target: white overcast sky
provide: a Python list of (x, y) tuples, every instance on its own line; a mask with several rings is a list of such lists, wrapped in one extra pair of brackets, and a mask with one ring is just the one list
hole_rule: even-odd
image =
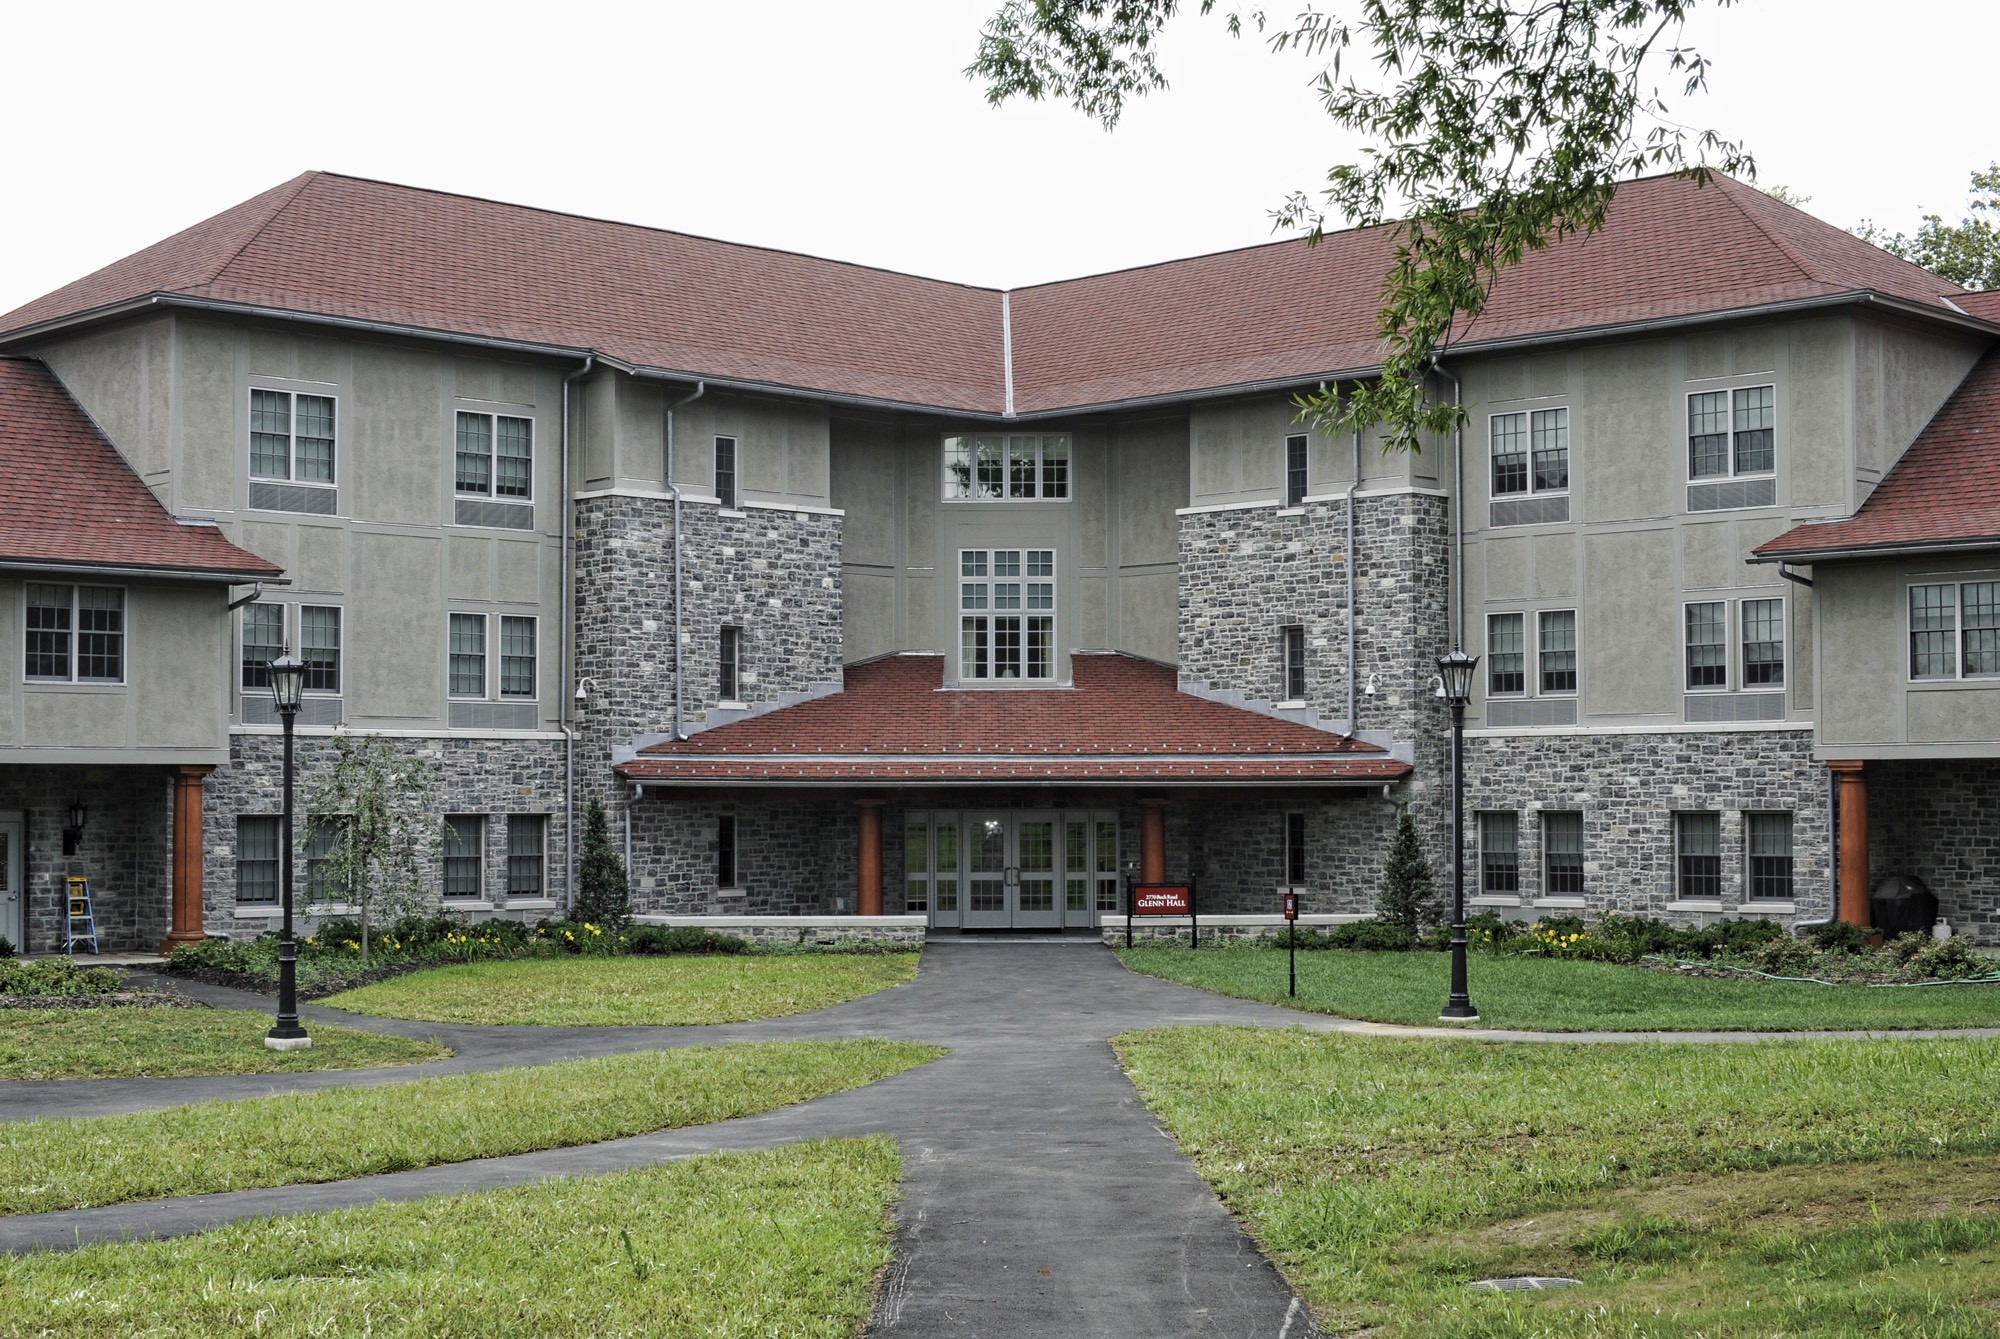
[[(1177, 19), (1163, 52), (1172, 90), (1137, 103), (1111, 135), (1066, 107), (1013, 103), (995, 111), (962, 74), (992, 0), (684, 0), (576, 5), (363, 0), (319, 6), (186, 0), (112, 5), (77, 1), (12, 7), (0, 63), (12, 187), (0, 210), (0, 313), (312, 167), (797, 250), (979, 284), (1013, 286), (1268, 240), (1268, 210), (1351, 151), (1309, 95), (1310, 64), (1228, 39), (1215, 19)], [(1685, 37), (1714, 61), (1711, 92), (1685, 118), (1747, 140), (1760, 162), (1759, 182), (1812, 196), (1811, 211), (1845, 227), (1867, 218), (1908, 231), (1926, 210), (1963, 216), (1968, 172), (2000, 157), (1989, 97), (2000, 5), (1981, 0), (1745, 0), (1729, 10), (1704, 9)]]

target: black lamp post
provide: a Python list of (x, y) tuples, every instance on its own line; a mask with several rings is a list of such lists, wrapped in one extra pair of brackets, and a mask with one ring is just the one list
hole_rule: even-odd
[(1467, 979), (1467, 941), (1464, 907), (1464, 882), (1462, 829), (1464, 720), (1478, 658), (1455, 648), (1437, 661), (1442, 689), (1452, 711), (1452, 784), (1450, 829), (1453, 865), (1453, 910), (1450, 994), (1439, 1018), (1445, 1021), (1475, 1020), (1480, 1016), (1469, 999)]
[(282, 915), (278, 1012), (276, 1022), (265, 1038), (265, 1046), (280, 1051), (310, 1048), (311, 1041), (298, 1016), (296, 998), (296, 949), (293, 924), (293, 846), (294, 722), (300, 707), (306, 665), (288, 652), (268, 663), (274, 705), (282, 719), (284, 736), (282, 840), (279, 853)]

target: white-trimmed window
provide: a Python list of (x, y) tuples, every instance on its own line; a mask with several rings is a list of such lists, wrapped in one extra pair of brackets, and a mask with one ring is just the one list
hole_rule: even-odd
[(279, 862), (280, 822), (279, 817), (243, 815), (237, 818), (236, 879), (236, 900), (240, 903), (269, 904), (279, 902), (280, 880)]
[(304, 843), (307, 881), (306, 896), (308, 902), (314, 904), (351, 901), (351, 890), (335, 889), (350, 895), (330, 896), (328, 892), (329, 866), (352, 827), (352, 815), (312, 815), (307, 822)]
[(1286, 437), (1286, 507), (1291, 508), (1301, 507), (1307, 495), (1308, 485), (1309, 436), (1305, 434), (1294, 434)]
[(1525, 613), (1517, 612), (1489, 614), (1487, 634), (1488, 696), (1523, 695), (1526, 691)]
[(545, 816), (514, 814), (507, 818), (507, 896), (511, 899), (539, 899), (545, 896)]
[[(448, 689), (450, 697), (464, 699), (532, 700), (537, 696), (538, 620), (532, 616), (450, 612), (448, 620)], [(493, 660), (488, 651), (497, 636), (497, 678), (489, 684), (489, 672)]]
[(1793, 872), (1793, 815), (1788, 812), (1752, 812), (1745, 815), (1748, 853), (1748, 895), (1751, 900), (1791, 901), (1794, 897)]
[[(1578, 693), (1579, 652), (1577, 610), (1491, 613), (1487, 617), (1487, 693), (1489, 697), (1525, 697), (1531, 694), (1543, 697), (1569, 697)], [(1532, 673), (1529, 663), (1530, 627), (1534, 654)]]
[(1689, 689), (1726, 689), (1728, 685), (1728, 662), (1726, 601), (1706, 601), (1686, 603), (1684, 611), (1684, 630), (1686, 685)]
[(1578, 660), (1577, 615), (1575, 610), (1538, 611), (1537, 618), (1538, 639), (1537, 662), (1539, 691), (1541, 695), (1575, 695), (1578, 690)]
[(1721, 831), (1720, 814), (1712, 811), (1677, 812), (1674, 816), (1676, 855), (1676, 892), (1683, 901), (1718, 901), (1721, 896)]
[(270, 690), (269, 663), (288, 649), (287, 625), (293, 608), (297, 608), (299, 657), (306, 667), (303, 691), (337, 697), (342, 691), (342, 610), (335, 606), (291, 606), (275, 603), (255, 603), (242, 610), (239, 682), (245, 692)]
[(341, 692), (341, 610), (336, 607), (304, 605), (300, 607), (300, 657), (306, 667), (303, 689), (307, 692), (337, 695)]
[(1775, 385), (1766, 385), (1688, 394), (1688, 455), (1690, 480), (1698, 481), (1773, 474), (1775, 467)]
[(1484, 895), (1518, 896), (1520, 889), (1519, 840), (1519, 821), (1517, 813), (1509, 811), (1489, 811), (1478, 813), (1480, 889)]
[(26, 587), (24, 674), (28, 681), (115, 684), (124, 682), (125, 654), (125, 592), (122, 588), (31, 582)]
[(1295, 889), (1303, 887), (1307, 881), (1306, 840), (1306, 814), (1297, 810), (1285, 813), (1285, 880), (1287, 886)]
[(335, 481), (335, 400), (331, 396), (258, 388), (250, 390), (250, 476), (254, 479), (276, 480), (302, 484), (332, 485)]
[(1541, 815), (1543, 874), (1542, 895), (1549, 897), (1577, 897), (1584, 893), (1583, 817), (1580, 811), (1544, 811)]
[[(1774, 596), (1736, 600), (1735, 618), (1731, 620), (1729, 600), (1689, 601), (1684, 606), (1684, 684), (1689, 692), (1724, 692), (1735, 689), (1752, 691), (1782, 689), (1786, 681), (1785, 608), (1783, 598)], [(1732, 627), (1737, 635), (1733, 649), (1731, 640)]]
[(1053, 549), (984, 549), (960, 551), (961, 680), (1050, 680), (1055, 677), (1055, 569)]
[(1302, 625), (1292, 624), (1281, 627), (1281, 652), (1283, 672), (1283, 700), (1293, 702), (1304, 701), (1307, 692), (1305, 632)]
[(529, 418), (499, 414), (459, 410), (456, 415), (455, 489), (459, 495), (521, 501), (532, 498), (533, 442), (533, 422)]
[(1909, 673), (1912, 680), (1951, 680), (2000, 674), (2000, 581), (1986, 581), (1914, 584), (1909, 587)]
[(1492, 495), (1495, 499), (1567, 492), (1569, 484), (1569, 431), (1567, 407), (1496, 414), (1489, 419), (1492, 483)]
[(451, 815), (446, 817), (442, 857), (442, 896), (451, 899), (479, 899), (483, 893), (485, 818), (480, 815)]
[(950, 435), (943, 439), (944, 499), (957, 501), (1060, 500), (1069, 498), (1071, 441), (1068, 434), (1015, 434)]
[(714, 483), (718, 502), (723, 509), (735, 509), (739, 502), (737, 486), (737, 459), (738, 439), (730, 436), (717, 436), (714, 440)]
[(719, 697), (722, 702), (740, 701), (741, 683), (741, 627), (724, 625), (719, 629)]
[(286, 618), (285, 606), (277, 603), (253, 603), (242, 609), (241, 625), (240, 685), (242, 689), (268, 691), (271, 686), (269, 663), (283, 654), (287, 645), (285, 628)]

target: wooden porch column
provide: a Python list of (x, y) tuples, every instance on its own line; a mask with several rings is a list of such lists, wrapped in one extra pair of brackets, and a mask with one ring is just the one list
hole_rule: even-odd
[(206, 936), (203, 927), (203, 789), (206, 776), (215, 769), (207, 765), (183, 765), (170, 768), (174, 787), (172, 847), (172, 928), (158, 949), (164, 955), (182, 944), (199, 942)]
[(1830, 761), (1827, 765), (1837, 780), (1838, 870), (1837, 919), (1863, 927), (1871, 925), (1869, 823), (1866, 779), (1863, 761)]
[(1146, 798), (1139, 801), (1141, 813), (1140, 832), (1140, 883), (1145, 884), (1162, 884), (1166, 882), (1167, 874), (1165, 812), (1169, 801), (1164, 798)]
[(864, 916), (879, 916), (883, 914), (882, 845), (882, 812), (885, 802), (880, 799), (856, 800), (859, 823), (857, 913)]

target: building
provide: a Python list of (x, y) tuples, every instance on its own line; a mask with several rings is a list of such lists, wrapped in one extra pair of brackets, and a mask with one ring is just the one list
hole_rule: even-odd
[[(312, 172), (0, 318), (1, 526), (55, 539), (0, 543), (9, 711), (0, 721), (0, 832), (31, 947), (47, 948), (72, 863), (96, 879), (112, 943), (265, 929), (275, 909), (276, 734), (260, 666), (288, 644), (314, 667), (301, 728), (306, 794), (336, 727), (377, 734), (438, 761), (447, 797), (432, 865), (442, 901), (475, 914), (551, 915), (568, 896), (571, 814), (600, 797), (628, 845), (637, 909), (656, 916), (918, 914), (937, 927), (1088, 928), (1118, 908), (1120, 877), (1195, 879), (1207, 912), (1270, 913), (1287, 887), (1320, 912), (1367, 912), (1397, 806), (1410, 805), (1445, 860), (1446, 714), (1432, 692), (1435, 658), (1457, 642), (1483, 658), (1468, 740), (1468, 851), (1477, 903), (1521, 916), (1552, 908), (1813, 918), (1831, 907), (1836, 845), (1882, 872), (1923, 870), (1954, 920), (1997, 934), (1985, 856), (1994, 826), (1952, 780), (1989, 787), (1996, 743), (1983, 648), (1919, 683), (1895, 680), (1906, 627), (1882, 594), (1929, 557), (1878, 559), (1798, 538), (1930, 508), (1907, 472), (1974, 451), (2000, 309), (1737, 182), (1649, 178), (1622, 187), (1603, 231), (1528, 256), (1437, 367), (1432, 391), (1470, 407), (1464, 432), (1409, 456), (1303, 429), (1291, 397), (1376, 374), (1375, 308), (1390, 236), (1362, 229), (1000, 293), (810, 257)], [(1876, 803), (1874, 841), (1855, 847), (1853, 779), (1949, 757), (1921, 816)], [(1968, 639), (1985, 616), (1984, 582), (1924, 579), (1923, 636), (1946, 586)], [(117, 665), (85, 655), (109, 600), (128, 610)], [(63, 454), (92, 458), (108, 483), (70, 491)], [(1878, 738), (1884, 703), (1908, 698), (1906, 734)], [(79, 841), (62, 840), (73, 799), (89, 812)]]

